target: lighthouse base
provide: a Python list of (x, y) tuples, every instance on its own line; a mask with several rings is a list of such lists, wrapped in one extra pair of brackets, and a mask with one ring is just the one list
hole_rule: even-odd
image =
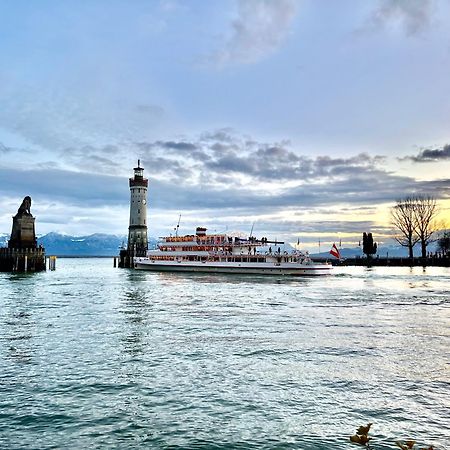
[(142, 257), (146, 256), (147, 251), (146, 247), (141, 249), (132, 250), (128, 249), (124, 249), (120, 250), (119, 256), (118, 267), (121, 268), (134, 268), (134, 257)]
[(119, 254), (119, 258), (118, 267), (121, 268), (134, 268), (133, 257), (134, 257), (134, 253), (133, 251), (125, 250), (121, 250)]

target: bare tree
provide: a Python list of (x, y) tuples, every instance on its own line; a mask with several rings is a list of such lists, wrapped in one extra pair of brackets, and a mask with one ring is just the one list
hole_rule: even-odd
[(408, 248), (409, 254), (409, 258), (413, 259), (413, 246), (419, 241), (419, 237), (415, 233), (417, 226), (417, 220), (415, 212), (416, 199), (411, 196), (404, 199), (398, 200), (396, 205), (391, 210), (391, 218), (392, 224), (396, 227), (399, 232), (395, 237), (396, 241), (401, 245)]
[(432, 241), (433, 234), (437, 231), (438, 227), (434, 219), (437, 213), (436, 199), (430, 196), (425, 196), (421, 197), (419, 196), (415, 198), (414, 214), (416, 221), (416, 234), (421, 244), (421, 254), (422, 258), (426, 258), (427, 245)]
[(438, 250), (445, 256), (449, 255), (450, 253), (450, 230), (444, 230), (438, 240)]

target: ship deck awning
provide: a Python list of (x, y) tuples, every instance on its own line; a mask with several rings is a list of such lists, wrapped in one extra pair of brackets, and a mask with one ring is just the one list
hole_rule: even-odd
[(154, 251), (148, 251), (147, 254), (148, 257), (185, 257), (196, 256), (205, 257), (210, 256), (210, 252), (206, 251), (162, 251), (156, 250)]
[(174, 247), (197, 247), (199, 244), (195, 241), (179, 241), (169, 242), (166, 241), (158, 243), (159, 248)]

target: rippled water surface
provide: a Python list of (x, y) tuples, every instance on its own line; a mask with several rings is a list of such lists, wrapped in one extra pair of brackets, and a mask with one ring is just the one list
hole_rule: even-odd
[(56, 272), (22, 275), (0, 273), (0, 449), (100, 448), (233, 449), (357, 449), (347, 440), (357, 426), (373, 421), (373, 449), (394, 448), (394, 440), (415, 437), (419, 443), (450, 449), (450, 270), (441, 268), (336, 268), (334, 277), (297, 279), (209, 275), (162, 274), (113, 269), (111, 259), (59, 259)]

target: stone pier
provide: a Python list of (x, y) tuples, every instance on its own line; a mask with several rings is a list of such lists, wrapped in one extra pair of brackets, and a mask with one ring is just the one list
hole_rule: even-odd
[(31, 204), (31, 197), (26, 196), (13, 219), (13, 225), (10, 239), (8, 243), (8, 248), (0, 248), (0, 271), (15, 272), (41, 271), (46, 269), (45, 250), (42, 246), (38, 247), (35, 232), (35, 219), (30, 212)]
[(42, 271), (46, 269), (45, 255), (45, 251), (43, 248), (29, 249), (0, 248), (0, 272), (31, 272)]

